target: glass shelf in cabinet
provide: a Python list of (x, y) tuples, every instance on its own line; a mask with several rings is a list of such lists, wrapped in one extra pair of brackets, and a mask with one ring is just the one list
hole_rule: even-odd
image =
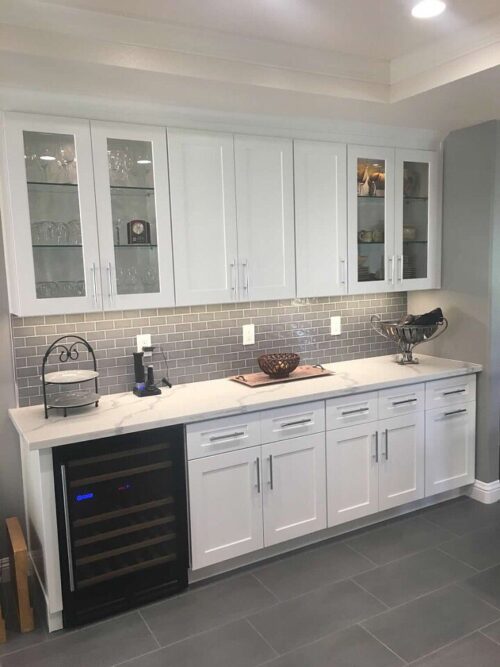
[(361, 200), (374, 201), (383, 201), (385, 200), (385, 196), (370, 195), (357, 195), (357, 198)]
[(84, 247), (80, 244), (32, 244), (33, 249), (34, 248), (81, 248)]
[(115, 244), (114, 247), (117, 248), (148, 248), (153, 249), (151, 248), (156, 248), (159, 246), (156, 244), (141, 244), (137, 243), (135, 244)]
[(135, 186), (115, 185), (110, 185), (110, 189), (114, 191), (121, 190), (144, 191), (150, 192), (154, 192), (155, 188), (151, 186)]
[(414, 201), (428, 201), (428, 197), (426, 196), (406, 196), (406, 195), (403, 197), (404, 201), (409, 201), (407, 202)]
[(58, 187), (64, 187), (77, 188), (79, 183), (65, 182), (55, 182), (33, 181), (27, 181), (27, 186), (35, 186)]

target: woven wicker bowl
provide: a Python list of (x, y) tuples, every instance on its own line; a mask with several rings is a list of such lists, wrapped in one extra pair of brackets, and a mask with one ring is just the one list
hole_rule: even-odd
[(272, 353), (259, 356), (257, 360), (261, 370), (272, 378), (284, 378), (286, 377), (297, 368), (301, 357), (295, 353)]

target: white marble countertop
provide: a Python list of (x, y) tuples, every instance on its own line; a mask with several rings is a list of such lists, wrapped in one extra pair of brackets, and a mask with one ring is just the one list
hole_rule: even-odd
[(163, 388), (161, 396), (138, 398), (132, 392), (102, 396), (98, 408), (92, 407), (70, 412), (66, 418), (51, 412), (48, 419), (44, 418), (43, 406), (9, 409), (10, 419), (29, 449), (39, 449), (137, 431), (260, 410), (313, 400), (321, 400), (337, 396), (481, 372), (482, 367), (477, 364), (444, 359), (418, 354), (420, 364), (408, 366), (397, 365), (394, 356), (384, 356), (325, 365), (334, 375), (288, 383), (252, 388), (224, 379), (175, 386), (171, 389)]

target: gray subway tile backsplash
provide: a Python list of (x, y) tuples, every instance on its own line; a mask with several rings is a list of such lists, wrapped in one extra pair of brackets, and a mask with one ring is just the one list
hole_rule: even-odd
[[(152, 333), (152, 343), (156, 348), (153, 358), (157, 380), (168, 374), (174, 384), (214, 379), (258, 370), (256, 356), (267, 351), (293, 351), (299, 353), (304, 363), (326, 363), (392, 353), (396, 351), (394, 346), (372, 330), (369, 322), (371, 314), (379, 313), (386, 319), (399, 319), (407, 310), (407, 293), (378, 294), (200, 306), (24, 318), (12, 317), (12, 333), (15, 352), (14, 358), (20, 406), (34, 405), (42, 403), (40, 375), (43, 355), (48, 345), (61, 335), (75, 333), (87, 339), (94, 348), (100, 373), (99, 390), (104, 395), (130, 390), (133, 383), (133, 363), (131, 354), (135, 349), (135, 335), (142, 333)], [(243, 346), (241, 326), (253, 322), (256, 327), (256, 345)], [(330, 336), (330, 315), (340, 315), (342, 319), (342, 335), (334, 337)], [(83, 354), (76, 365), (87, 368), (90, 363)], [(55, 356), (50, 365), (50, 370), (69, 366), (59, 366)]]

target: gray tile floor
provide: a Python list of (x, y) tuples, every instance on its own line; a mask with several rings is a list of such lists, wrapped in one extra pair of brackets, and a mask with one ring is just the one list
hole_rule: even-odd
[(24, 636), (10, 632), (8, 644), (0, 645), (0, 667), (114, 667), (121, 664), (133, 667), (328, 667), (395, 667), (409, 664), (421, 667), (498, 667), (500, 663), (500, 504), (487, 506), (462, 498), (319, 545), (192, 589), (186, 593), (78, 630), (48, 634), (43, 628)]

